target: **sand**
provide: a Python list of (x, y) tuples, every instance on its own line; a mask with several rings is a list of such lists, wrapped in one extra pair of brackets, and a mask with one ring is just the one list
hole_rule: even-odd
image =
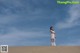
[(80, 53), (80, 46), (58, 46), (54, 47), (48, 46), (21, 46), (19, 47), (9, 47), (9, 52), (7, 53)]

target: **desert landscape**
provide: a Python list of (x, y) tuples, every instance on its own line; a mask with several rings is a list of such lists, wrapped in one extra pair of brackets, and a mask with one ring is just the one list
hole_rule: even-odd
[(9, 52), (7, 53), (80, 53), (80, 46), (17, 46), (19, 47), (15, 46), (17, 47), (9, 47)]

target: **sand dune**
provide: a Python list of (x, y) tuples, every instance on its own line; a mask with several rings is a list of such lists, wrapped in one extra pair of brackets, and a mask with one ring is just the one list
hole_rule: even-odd
[(22, 47), (9, 47), (9, 52), (7, 53), (80, 53), (80, 46), (59, 46), (55, 47), (45, 46), (24, 46)]

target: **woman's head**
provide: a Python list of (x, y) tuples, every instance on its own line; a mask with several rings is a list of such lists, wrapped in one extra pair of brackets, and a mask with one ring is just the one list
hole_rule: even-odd
[(54, 30), (52, 25), (50, 28), (50, 30)]

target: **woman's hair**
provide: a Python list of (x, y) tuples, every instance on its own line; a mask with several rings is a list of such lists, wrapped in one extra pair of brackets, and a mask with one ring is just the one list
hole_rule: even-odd
[(54, 30), (52, 25), (50, 28), (50, 30)]

